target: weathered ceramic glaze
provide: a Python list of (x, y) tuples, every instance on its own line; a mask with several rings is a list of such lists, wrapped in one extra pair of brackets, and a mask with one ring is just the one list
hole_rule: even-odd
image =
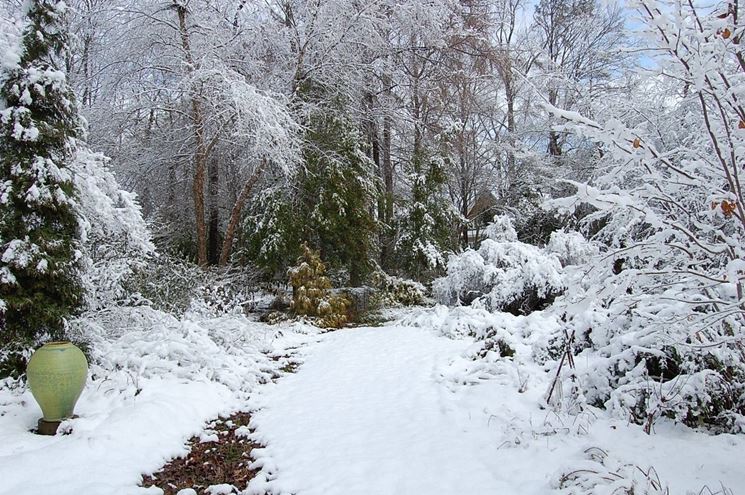
[(42, 410), (44, 420), (48, 422), (55, 422), (72, 416), (75, 405), (84, 387), (87, 378), (88, 364), (83, 352), (70, 342), (50, 342), (35, 351), (27, 366), (27, 381), (32, 393)]

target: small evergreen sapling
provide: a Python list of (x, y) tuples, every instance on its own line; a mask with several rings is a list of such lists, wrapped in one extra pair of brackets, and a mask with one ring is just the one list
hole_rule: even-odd
[(59, 65), (66, 49), (66, 38), (63, 26), (64, 3), (52, 0), (37, 0), (30, 3), (27, 14), (28, 25), (23, 32), (21, 58), (2, 74), (0, 124), (0, 270), (0, 344), (21, 343), (28, 344), (45, 335), (58, 339), (64, 337), (65, 320), (80, 302), (82, 291), (79, 262), (80, 233), (73, 182), (69, 167), (83, 127), (72, 92)]
[(288, 270), (291, 285), (293, 289), (293, 295), (290, 309), (297, 315), (315, 317), (319, 318), (320, 326), (327, 328), (339, 328), (344, 326), (348, 319), (347, 315), (350, 303), (345, 297), (332, 295), (330, 291), (331, 287), (330, 280), (325, 275), (325, 266), (321, 260), (319, 253), (311, 249), (305, 242), (302, 246), (302, 254), (298, 259), (298, 264)]

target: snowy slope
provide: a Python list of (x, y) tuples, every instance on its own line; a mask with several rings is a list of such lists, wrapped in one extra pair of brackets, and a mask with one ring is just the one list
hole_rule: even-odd
[(227, 412), (236, 406), (236, 399), (226, 386), (210, 382), (179, 383), (177, 379), (148, 380), (143, 383), (143, 392), (137, 396), (105, 395), (88, 389), (75, 409), (80, 418), (67, 421), (73, 432), (69, 435), (40, 436), (29, 433), (41, 414), (30, 396), (23, 397), (29, 406), (0, 418), (0, 493), (9, 495), (34, 494), (76, 495), (80, 494), (123, 495), (148, 491), (137, 488), (143, 472), (154, 472), (172, 457), (186, 454), (185, 443), (191, 435), (198, 434), (204, 423), (222, 412)]

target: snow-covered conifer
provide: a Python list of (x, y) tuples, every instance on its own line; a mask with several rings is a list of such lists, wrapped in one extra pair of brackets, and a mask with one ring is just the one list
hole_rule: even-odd
[(83, 132), (83, 123), (61, 65), (66, 49), (66, 36), (63, 26), (64, 2), (52, 0), (36, 0), (29, 3), (20, 56), (14, 64), (6, 64), (0, 89), (2, 108), (0, 115), (0, 247), (0, 310), (2, 326), (0, 342), (29, 341), (45, 334), (58, 338), (64, 335), (65, 319), (80, 304), (82, 292), (80, 268), (80, 228), (76, 211), (75, 189), (70, 165), (76, 150), (76, 140)]
[(440, 159), (432, 159), (427, 166), (420, 155), (413, 158), (411, 178), (412, 183), (411, 200), (401, 222), (401, 234), (396, 246), (397, 255), (408, 274), (418, 279), (431, 279), (432, 275), (445, 268), (448, 254), (453, 250), (454, 239), (452, 226), (455, 222), (456, 213), (444, 191), (447, 178), (444, 165)]

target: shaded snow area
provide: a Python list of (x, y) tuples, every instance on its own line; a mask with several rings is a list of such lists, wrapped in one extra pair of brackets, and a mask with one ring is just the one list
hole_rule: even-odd
[(317, 335), (316, 328), (303, 325), (270, 326), (249, 321), (241, 316), (209, 318), (189, 314), (182, 320), (146, 308), (116, 310), (96, 315), (96, 320), (79, 320), (94, 348), (89, 381), (76, 407), (76, 418), (64, 422), (59, 429), (71, 434), (45, 437), (30, 433), (42, 413), (28, 390), (0, 387), (0, 494), (17, 495), (100, 495), (161, 493), (159, 489), (138, 488), (142, 475), (156, 471), (171, 458), (186, 454), (186, 441), (203, 430), (205, 422), (221, 414), (243, 409), (250, 394), (258, 385), (270, 381), (287, 362), (286, 355)]
[[(550, 411), (539, 406), (554, 375), (531, 361), (531, 346), (545, 328), (557, 324), (539, 313), (524, 317), (476, 312), (463, 319), (464, 313), (440, 307), (424, 311), (420, 310), (386, 327), (350, 329), (332, 333), (312, 349), (297, 373), (263, 387), (251, 401), (257, 409), (252, 418), (253, 438), (267, 447), (254, 453), (262, 473), (249, 484), (249, 494), (345, 495), (360, 494), (520, 494), (567, 493), (577, 494), (646, 493), (700, 493), (705, 485), (715, 494), (725, 486), (737, 494), (745, 485), (742, 461), (745, 455), (745, 438), (732, 435), (712, 436), (660, 420), (652, 435), (646, 435), (639, 426), (608, 417), (604, 411), (591, 408), (577, 415)], [(513, 358), (475, 357), (484, 347), (467, 336), (476, 326), (498, 325), (516, 352)]]

